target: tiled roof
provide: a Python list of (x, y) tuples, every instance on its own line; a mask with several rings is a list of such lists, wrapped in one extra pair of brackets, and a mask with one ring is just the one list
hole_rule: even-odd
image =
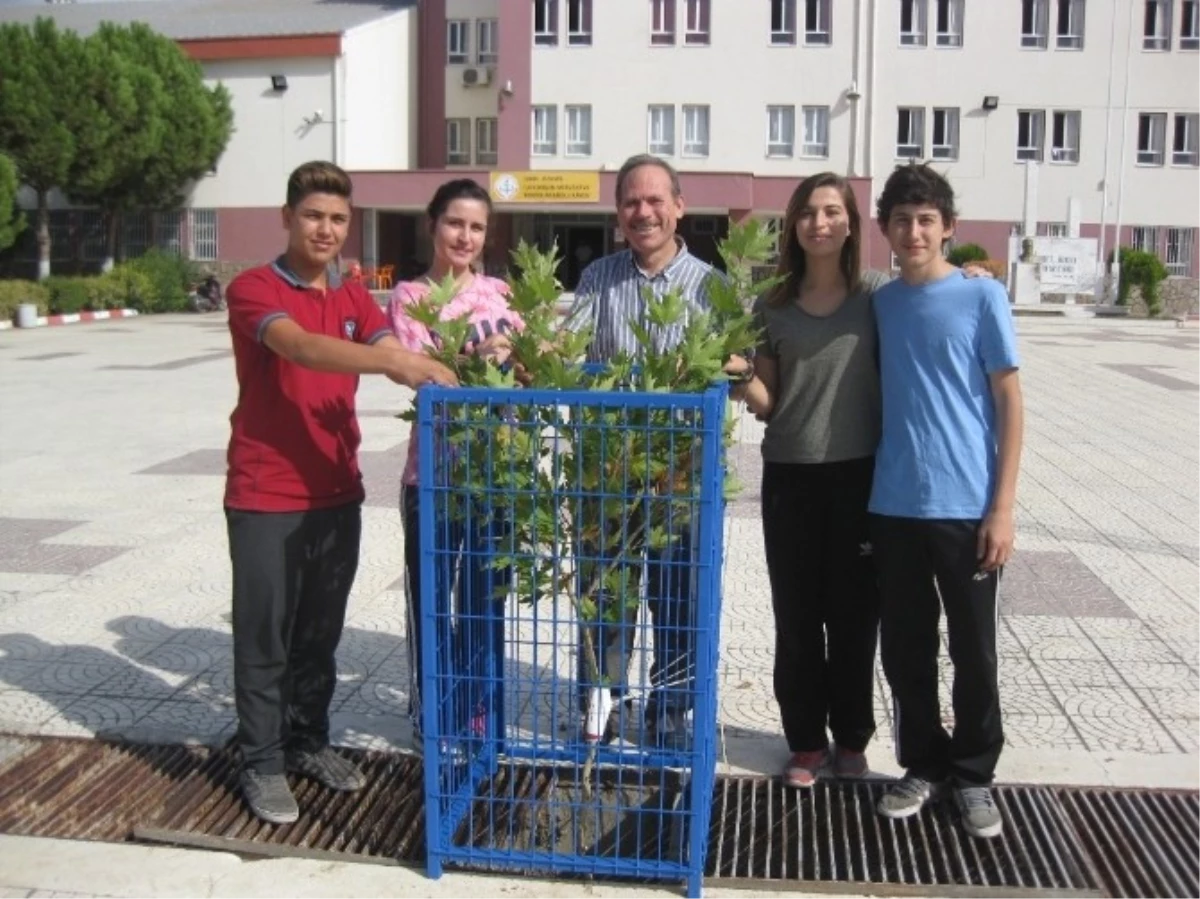
[(104, 20), (126, 25), (135, 21), (145, 23), (160, 33), (177, 40), (188, 40), (251, 37), (277, 37), (318, 34), (340, 34), (357, 26), (416, 5), (417, 0), (157, 0), (120, 0), (116, 2), (0, 6), (0, 22), (31, 22), (40, 16), (51, 16), (62, 27), (85, 36), (94, 32)]

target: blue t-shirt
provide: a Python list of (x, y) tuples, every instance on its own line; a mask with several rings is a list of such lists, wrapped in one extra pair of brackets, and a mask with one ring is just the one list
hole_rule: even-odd
[(882, 440), (878, 448), (870, 511), (882, 515), (927, 519), (981, 519), (987, 512), (994, 486), (996, 459), (995, 410), (989, 374), (1019, 366), (1010, 306), (1004, 285), (989, 278), (966, 278), (957, 270), (936, 281), (915, 287), (898, 279), (880, 288), (873, 297), (879, 337), (883, 408)]

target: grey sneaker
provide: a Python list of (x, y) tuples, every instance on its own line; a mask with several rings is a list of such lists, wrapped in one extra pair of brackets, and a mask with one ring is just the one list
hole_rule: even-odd
[(958, 785), (954, 791), (954, 799), (960, 813), (964, 829), (972, 836), (979, 838), (993, 838), (1000, 834), (1003, 826), (1001, 814), (989, 787)]
[(361, 771), (352, 763), (338, 754), (328, 745), (316, 751), (293, 750), (286, 753), (286, 767), (288, 771), (307, 776), (336, 791), (353, 792), (362, 788), (365, 784), (365, 778)]
[(261, 774), (251, 769), (242, 769), (239, 779), (245, 801), (255, 815), (262, 820), (275, 824), (288, 824), (296, 822), (299, 816), (299, 809), (284, 774)]
[(891, 786), (879, 801), (877, 809), (881, 816), (893, 819), (905, 818), (917, 813), (933, 793), (933, 785), (930, 781), (911, 775), (905, 775), (901, 780)]

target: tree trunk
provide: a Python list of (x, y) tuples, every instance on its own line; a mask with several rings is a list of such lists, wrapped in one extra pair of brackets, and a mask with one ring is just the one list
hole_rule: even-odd
[(48, 191), (44, 189), (37, 189), (37, 235), (38, 257), (38, 280), (41, 281), (50, 276), (51, 245), (49, 225)]
[(106, 252), (101, 265), (101, 272), (106, 273), (113, 269), (117, 248), (117, 240), (119, 216), (115, 211), (104, 211), (106, 234)]

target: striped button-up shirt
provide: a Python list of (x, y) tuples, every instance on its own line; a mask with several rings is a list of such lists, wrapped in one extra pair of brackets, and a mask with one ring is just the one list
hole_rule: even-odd
[[(680, 290), (689, 313), (707, 311), (710, 304), (704, 284), (714, 269), (691, 254), (678, 238), (679, 252), (661, 272), (651, 277), (640, 269), (630, 249), (597, 259), (583, 271), (575, 295), (575, 300), (567, 316), (566, 327), (577, 331), (589, 325), (593, 326), (593, 338), (587, 353), (588, 362), (606, 362), (621, 353), (636, 357), (640, 355), (640, 347), (628, 322), (632, 320), (646, 326), (646, 304), (642, 291), (647, 286), (657, 298), (674, 289)], [(672, 348), (681, 341), (687, 316), (678, 324), (663, 328), (649, 328), (657, 352), (661, 352)]]

